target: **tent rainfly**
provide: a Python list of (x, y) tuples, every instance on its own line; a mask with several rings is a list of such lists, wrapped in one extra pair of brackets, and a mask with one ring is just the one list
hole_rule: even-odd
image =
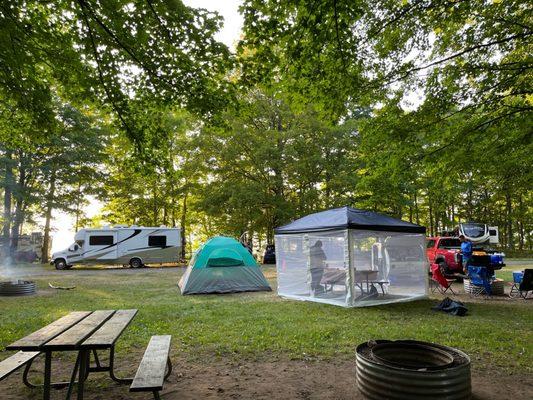
[(382, 214), (348, 207), (342, 207), (309, 215), (275, 229), (275, 241), (278, 284), (278, 294), (282, 297), (326, 303), (348, 307), (356, 307), (408, 301), (427, 297), (428, 267), (425, 252), (425, 227), (393, 218)]
[(232, 238), (218, 236), (210, 239), (195, 253), (186, 271), (180, 281), (179, 286), (183, 295), (188, 294), (225, 293), (249, 291), (272, 291), (255, 259), (241, 243)]

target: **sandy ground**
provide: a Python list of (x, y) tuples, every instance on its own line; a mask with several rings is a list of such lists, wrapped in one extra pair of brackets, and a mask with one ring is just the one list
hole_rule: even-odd
[[(343, 399), (358, 400), (363, 399), (355, 385), (355, 361), (304, 361), (276, 360), (239, 362), (227, 359), (198, 360), (193, 362), (173, 356), (174, 369), (161, 394), (163, 399), (169, 400), (218, 399), (284, 399), (315, 399), (338, 400)], [(509, 375), (487, 371), (474, 371), (472, 375), (473, 400), (499, 400), (508, 398), (533, 399), (533, 375)], [(89, 400), (126, 399), (152, 399), (151, 393), (129, 393), (127, 386), (114, 384), (104, 373), (95, 373), (89, 377), (84, 398)], [(38, 399), (42, 396), (41, 390), (24, 389), (21, 380), (21, 373), (16, 373), (0, 384), (2, 388), (0, 398), (7, 400)], [(55, 363), (55, 376), (68, 374), (70, 363)], [(52, 390), (52, 399), (63, 399), (67, 390)], [(42, 369), (42, 360), (33, 369), (36, 377)], [(119, 370), (131, 370), (134, 365), (119, 364)]]

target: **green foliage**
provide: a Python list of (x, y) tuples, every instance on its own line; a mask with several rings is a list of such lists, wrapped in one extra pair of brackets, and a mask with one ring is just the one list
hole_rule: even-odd
[(426, 225), (431, 235), (468, 219), (500, 226), (502, 244), (510, 249), (532, 249), (532, 200), (530, 188), (533, 181), (531, 13), (524, 1), (487, 2), (482, 0), (445, 2), (437, 0), (277, 1), (244, 0), (241, 9), (244, 19), (243, 36), (235, 56), (213, 38), (223, 22), (217, 14), (183, 5), (182, 1), (58, 1), (50, 3), (19, 0), (0, 5), (0, 148), (5, 205), (4, 228), (17, 218), (19, 225), (56, 208), (76, 213), (79, 226), (85, 196), (96, 195), (105, 202), (105, 209), (95, 222), (180, 225), (192, 240), (222, 233), (238, 236), (247, 231), (271, 242), (273, 228), (308, 213), (344, 204), (371, 209)]
[(214, 40), (213, 36), (220, 27), (222, 18), (206, 10), (187, 7), (180, 1), (106, 1), (94, 2), (83, 0), (46, 3), (19, 0), (2, 4), (0, 16), (1, 35), (0, 46), (0, 58), (2, 90), (23, 110), (32, 111), (32, 117), (42, 123), (53, 118), (50, 107), (53, 90), (58, 90), (62, 96), (84, 102), (88, 98), (94, 102), (101, 101), (110, 106), (122, 127), (132, 140), (142, 141), (143, 129), (135, 125), (134, 112), (130, 103), (132, 98), (150, 98), (181, 105), (206, 116), (212, 115), (224, 106), (229, 86), (222, 76), (231, 64), (230, 54), (226, 46)]
[(352, 150), (356, 139), (352, 122), (337, 127), (321, 120), (316, 111), (310, 106), (302, 112), (294, 112), (282, 96), (258, 90), (254, 90), (241, 97), (238, 109), (229, 110), (225, 115), (225, 125), (217, 128), (205, 127), (199, 138), (209, 177), (201, 193), (201, 201), (196, 205), (217, 222), (216, 229), (238, 236), (247, 231), (259, 233), (271, 241), (273, 229), (288, 221), (296, 215), (302, 215), (326, 207), (342, 204), (346, 197), (346, 192), (353, 186), (354, 178), (351, 174)]
[(352, 203), (424, 224), (433, 235), (443, 228), (452, 228), (458, 221), (475, 220), (499, 225), (503, 233), (502, 242), (511, 249), (518, 235), (519, 248), (532, 245), (528, 232), (532, 224), (530, 187), (533, 180), (532, 135), (531, 14), (524, 1), (488, 2), (398, 1), (394, 0), (372, 1), (283, 2), (247, 0), (241, 8), (245, 18), (245, 36), (239, 47), (239, 59), (242, 64), (242, 84), (251, 86), (261, 84), (283, 89), (294, 104), (301, 105), (311, 102), (322, 111), (323, 118), (342, 122), (367, 105), (372, 111), (370, 117), (358, 125), (357, 163), (351, 165), (353, 173), (360, 177), (353, 189)]

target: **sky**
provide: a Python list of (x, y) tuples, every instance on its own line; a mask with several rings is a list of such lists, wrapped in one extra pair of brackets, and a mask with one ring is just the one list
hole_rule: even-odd
[[(182, 0), (184, 4), (190, 7), (200, 8), (204, 8), (211, 11), (217, 11), (224, 19), (224, 26), (216, 35), (216, 39), (224, 43), (234, 52), (236, 43), (239, 39), (243, 23), (243, 19), (237, 10), (242, 1), (234, 0)], [(67, 248), (74, 240), (74, 218), (70, 215), (56, 211), (53, 217), (52, 226), (52, 252), (61, 250)], [(91, 218), (97, 215), (104, 205), (94, 198), (90, 198), (88, 206), (84, 210), (87, 217)]]

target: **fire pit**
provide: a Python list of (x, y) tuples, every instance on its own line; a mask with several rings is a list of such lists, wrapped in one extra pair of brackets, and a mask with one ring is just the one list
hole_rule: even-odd
[(36, 287), (35, 282), (31, 281), (19, 280), (11, 281), (0, 282), (0, 296), (14, 296), (31, 295), (36, 293)]
[(432, 343), (407, 340), (394, 341), (378, 340), (360, 344), (356, 350), (356, 376), (357, 386), (366, 399), (378, 400), (385, 399), (410, 400), (418, 399), (465, 400), (470, 399), (471, 393), (470, 359), (465, 353), (453, 348)]

